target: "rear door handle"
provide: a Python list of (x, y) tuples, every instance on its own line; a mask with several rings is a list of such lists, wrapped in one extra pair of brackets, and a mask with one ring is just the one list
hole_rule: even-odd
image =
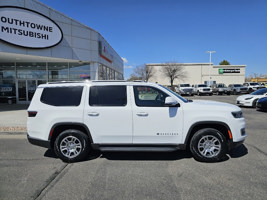
[(139, 112), (141, 113), (137, 113), (137, 116), (144, 116), (142, 117), (147, 116), (148, 116), (148, 113), (144, 112)]
[(91, 116), (99, 116), (99, 113), (95, 112), (89, 112), (88, 115)]

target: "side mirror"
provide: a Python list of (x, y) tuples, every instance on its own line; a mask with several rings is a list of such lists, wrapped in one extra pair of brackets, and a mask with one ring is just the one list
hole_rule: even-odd
[(166, 96), (165, 102), (165, 106), (174, 107), (180, 107), (180, 106), (179, 102), (172, 97), (168, 96), (167, 98)]

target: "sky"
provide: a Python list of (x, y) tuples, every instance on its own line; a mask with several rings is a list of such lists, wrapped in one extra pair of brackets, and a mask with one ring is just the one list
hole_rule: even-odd
[(90, 27), (99, 32), (108, 42), (113, 48), (124, 60), (124, 75), (126, 79), (133, 73), (133, 69), (137, 66), (147, 63), (180, 62), (178, 63), (209, 63), (209, 54), (205, 51), (217, 51), (212, 56), (212, 64), (217, 65), (223, 60), (227, 60), (233, 65), (247, 65), (246, 70), (246, 76), (257, 74), (267, 74), (267, 0), (74, 0), (38, 0), (41, 2)]

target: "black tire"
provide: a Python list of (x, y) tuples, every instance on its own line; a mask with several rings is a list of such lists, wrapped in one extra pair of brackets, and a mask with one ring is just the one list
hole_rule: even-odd
[(63, 161), (69, 163), (81, 161), (85, 159), (88, 155), (90, 150), (90, 144), (88, 136), (84, 133), (78, 130), (72, 129), (68, 129), (70, 130), (66, 130), (59, 134), (59, 135), (56, 139), (54, 145), (54, 150), (57, 156)]
[[(219, 161), (226, 155), (227, 151), (227, 147), (226, 140), (223, 134), (219, 131), (215, 129), (211, 128), (205, 128), (196, 132), (193, 136), (190, 142), (190, 150), (192, 154), (195, 159), (201, 162), (215, 162)], [(206, 152), (205, 148), (208, 148)]]
[(200, 92), (198, 91), (197, 90), (197, 95), (200, 96), (201, 96)]
[(209, 93), (209, 96), (212, 96), (213, 94), (214, 93)]
[(234, 95), (237, 95), (237, 91), (235, 89), (233, 92)]
[(255, 99), (252, 104), (252, 107), (255, 108), (256, 108), (256, 106), (258, 99)]
[(249, 88), (249, 93), (252, 93), (253, 91), (253, 89), (251, 88)]

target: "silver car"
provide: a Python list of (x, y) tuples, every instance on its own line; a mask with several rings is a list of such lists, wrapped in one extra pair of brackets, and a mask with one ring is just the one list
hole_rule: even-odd
[(232, 94), (237, 95), (235, 94), (240, 94), (240, 93), (244, 94), (248, 93), (248, 87), (244, 86), (241, 84), (231, 84), (228, 86), (230, 89)]
[(189, 95), (193, 96), (193, 87), (190, 86), (190, 84), (179, 84), (175, 89), (178, 94), (183, 95)]

